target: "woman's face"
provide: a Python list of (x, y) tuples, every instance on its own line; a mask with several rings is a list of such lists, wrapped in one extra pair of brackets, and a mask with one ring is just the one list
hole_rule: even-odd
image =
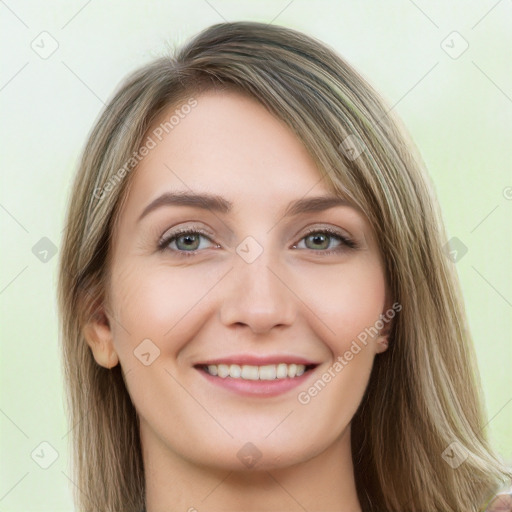
[[(387, 307), (384, 270), (374, 233), (362, 213), (342, 202), (325, 204), (312, 198), (333, 197), (308, 153), (291, 131), (255, 100), (234, 92), (211, 92), (196, 97), (197, 104), (159, 140), (154, 130), (172, 116), (177, 107), (170, 108), (147, 133), (156, 143), (139, 164), (113, 236), (110, 299), (107, 305), (109, 325), (101, 331), (101, 343), (91, 343), (97, 362), (110, 346), (120, 361), (130, 395), (140, 417), (143, 446), (181, 460), (233, 470), (256, 463), (260, 468), (283, 467), (312, 458), (338, 442), (351, 421), (366, 388), (375, 354), (385, 349), (371, 330)], [(203, 203), (185, 197), (207, 195)], [(187, 235), (175, 234), (182, 229), (195, 232)]]

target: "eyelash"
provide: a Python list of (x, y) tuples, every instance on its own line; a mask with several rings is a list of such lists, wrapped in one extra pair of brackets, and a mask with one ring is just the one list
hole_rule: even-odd
[[(200, 234), (212, 242), (209, 234), (200, 229), (192, 228), (184, 228), (170, 234), (159, 241), (158, 246), (158, 251), (170, 251), (175, 253), (179, 257), (193, 257), (202, 250), (186, 251), (175, 249), (169, 249), (168, 245), (173, 241), (182, 236)], [(306, 249), (313, 252), (319, 253), (323, 256), (328, 256), (332, 254), (339, 253), (347, 248), (352, 249), (357, 249), (358, 247), (356, 242), (339, 232), (329, 228), (314, 229), (314, 228), (306, 232), (299, 242), (306, 238), (312, 234), (325, 234), (338, 239), (341, 243), (336, 249), (322, 250)]]

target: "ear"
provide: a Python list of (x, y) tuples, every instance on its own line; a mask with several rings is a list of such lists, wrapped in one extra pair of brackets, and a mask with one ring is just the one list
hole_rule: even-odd
[(99, 365), (104, 367), (110, 369), (118, 364), (119, 360), (113, 344), (113, 337), (110, 322), (104, 307), (99, 305), (93, 314), (85, 324), (83, 328), (83, 333), (86, 340), (92, 351), (94, 358)]

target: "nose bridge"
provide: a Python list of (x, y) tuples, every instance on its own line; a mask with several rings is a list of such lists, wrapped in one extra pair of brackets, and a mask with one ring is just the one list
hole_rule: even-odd
[(264, 332), (277, 325), (290, 325), (293, 321), (296, 304), (293, 295), (284, 283), (280, 265), (269, 249), (264, 250), (260, 245), (256, 246), (253, 240), (246, 240), (237, 246), (237, 253), (234, 258), (233, 270), (228, 274), (229, 282), (221, 307), (221, 320), (226, 325), (240, 323), (245, 324), (255, 332)]

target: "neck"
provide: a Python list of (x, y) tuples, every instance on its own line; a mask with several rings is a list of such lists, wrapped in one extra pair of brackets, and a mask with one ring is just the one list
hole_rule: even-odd
[(228, 470), (196, 465), (163, 447), (149, 431), (141, 427), (146, 490), (146, 512), (162, 512), (177, 511), (198, 512), (205, 510), (216, 512), (231, 510), (242, 510), (246, 512), (278, 512), (295, 510), (350, 512), (362, 512), (357, 496), (352, 462), (349, 425), (341, 436), (328, 449), (312, 458), (290, 467), (264, 470)]

